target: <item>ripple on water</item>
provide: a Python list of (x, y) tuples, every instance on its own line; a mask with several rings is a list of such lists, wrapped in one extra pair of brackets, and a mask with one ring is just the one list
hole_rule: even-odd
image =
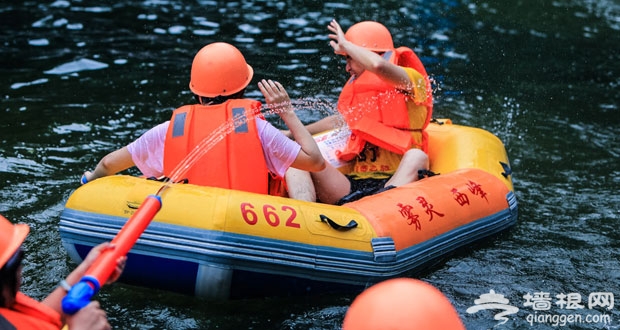
[(77, 123), (71, 123), (73, 124), (63, 125), (57, 126), (53, 128), (53, 131), (58, 134), (67, 134), (73, 132), (87, 132), (91, 131), (91, 126), (83, 124)]
[(44, 72), (44, 73), (48, 74), (57, 75), (61, 75), (80, 72), (82, 71), (97, 70), (103, 69), (108, 67), (108, 64), (86, 58), (62, 64)]
[(341, 329), (343, 317), (349, 306), (329, 306), (315, 311), (308, 311), (301, 314), (292, 314), (290, 318), (282, 322), (280, 329), (289, 329), (293, 330), (302, 329)]
[[(26, 156), (21, 157), (0, 157), (0, 172), (12, 173), (15, 174), (30, 175), (38, 177), (44, 177), (50, 174), (52, 168), (35, 160), (27, 158)], [(31, 154), (37, 152), (33, 149), (27, 148), (23, 148), (22, 152), (27, 154)]]
[(39, 78), (41, 79), (37, 79), (30, 82), (20, 82), (11, 84), (11, 89), (18, 89), (23, 87), (28, 86), (43, 84), (47, 83), (49, 80), (46, 78)]
[[(559, 7), (574, 6), (581, 6), (588, 14), (593, 15), (604, 20), (608, 25), (611, 28), (615, 30), (620, 30), (620, 3), (614, 0), (572, 0), (568, 1), (557, 1), (552, 4)], [(576, 12), (576, 16), (580, 15), (580, 12)]]
[(34, 46), (45, 46), (49, 45), (49, 40), (45, 38), (39, 38), (37, 39), (32, 39), (28, 41), (28, 44)]

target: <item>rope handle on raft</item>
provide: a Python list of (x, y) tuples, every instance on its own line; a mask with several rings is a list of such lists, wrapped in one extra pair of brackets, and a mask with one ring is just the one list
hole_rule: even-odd
[(358, 223), (354, 220), (350, 220), (350, 222), (349, 223), (345, 225), (341, 225), (337, 223), (325, 215), (321, 214), (320, 217), (321, 221), (326, 223), (332, 228), (336, 230), (340, 230), (344, 231), (352, 229), (357, 227)]
[(502, 167), (504, 171), (501, 173), (503, 177), (507, 178), (512, 174), (512, 170), (508, 164), (503, 162), (500, 162), (500, 164)]

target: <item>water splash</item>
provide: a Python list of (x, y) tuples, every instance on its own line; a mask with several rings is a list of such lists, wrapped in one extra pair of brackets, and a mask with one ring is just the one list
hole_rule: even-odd
[(429, 80), (431, 85), (431, 94), (434, 95), (438, 94), (438, 93), (442, 92), (441, 82), (440, 79), (436, 78), (433, 76), (429, 76)]
[(511, 97), (504, 97), (502, 107), (501, 113), (503, 117), (494, 121), (494, 127), (493, 131), (503, 140), (504, 144), (509, 145), (512, 143), (513, 138), (520, 139), (523, 137), (518, 134), (522, 134), (522, 132), (516, 132), (517, 121), (522, 115), (522, 111), (520, 103), (515, 99)]
[[(189, 170), (217, 144), (223, 140), (227, 135), (232, 133), (237, 128), (254, 120), (259, 113), (266, 117), (276, 115), (288, 110), (289, 103), (285, 104), (275, 104), (270, 107), (263, 105), (261, 111), (250, 115), (240, 114), (235, 116), (219, 126), (198, 144), (192, 150), (173, 170), (163, 186), (159, 190), (156, 195), (160, 196), (168, 188), (173, 184), (180, 181)], [(327, 111), (330, 107), (325, 103), (321, 101), (306, 99), (308, 100), (295, 100), (290, 103), (294, 106), (295, 112), (302, 110)], [(339, 123), (344, 121), (340, 120)]]
[[(248, 115), (244, 114), (239, 114), (219, 126), (199, 143), (172, 171), (165, 185), (161, 187), (157, 194), (159, 195), (173, 184), (180, 181), (188, 171), (218, 143), (222, 141), (227, 135), (232, 133), (238, 127), (244, 125), (250, 121), (255, 120), (257, 114)], [(349, 128), (342, 115), (335, 110), (334, 104), (328, 101), (319, 99), (307, 98), (293, 100), (289, 103), (293, 106), (295, 112), (306, 111), (318, 112), (321, 117), (332, 116), (333, 120), (333, 126), (336, 131), (344, 130), (348, 130)], [(363, 103), (341, 110), (355, 122), (370, 113), (378, 101), (391, 103), (391, 100), (397, 97), (404, 97), (399, 93), (395, 93), (387, 92), (387, 95), (378, 95)], [(265, 117), (273, 116), (288, 110), (288, 103), (286, 104), (276, 104), (269, 107), (263, 105), (260, 112)]]
[(292, 104), (294, 108), (296, 113), (300, 114), (299, 118), (303, 118), (309, 122), (317, 121), (322, 118), (334, 115), (339, 115), (335, 103), (331, 102), (327, 100), (314, 98), (304, 98), (292, 100)]

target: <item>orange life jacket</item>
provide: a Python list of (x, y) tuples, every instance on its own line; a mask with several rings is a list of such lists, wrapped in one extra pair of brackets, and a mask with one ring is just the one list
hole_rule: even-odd
[(56, 330), (60, 329), (63, 325), (60, 314), (48, 306), (41, 303), (27, 296), (20, 292), (17, 292), (15, 304), (11, 309), (4, 308), (0, 308), (0, 315), (13, 325), (17, 330), (26, 329), (30, 329), (45, 330), (52, 329)]
[(392, 63), (400, 66), (412, 68), (423, 76), (425, 95), (421, 96), (411, 95), (398, 90), (375, 74), (369, 71), (364, 71), (359, 77), (352, 77), (343, 88), (338, 101), (338, 109), (344, 118), (352, 132), (346, 147), (337, 153), (338, 157), (345, 160), (351, 160), (364, 149), (366, 142), (401, 155), (412, 147), (417, 147), (427, 152), (428, 136), (425, 130), (431, 119), (433, 102), (430, 80), (423, 65), (413, 50), (406, 47), (400, 47), (392, 51), (386, 51), (383, 56)]
[(170, 178), (177, 166), (195, 147), (200, 145), (200, 150), (209, 150), (191, 163), (186, 173), (178, 180), (188, 179), (189, 183), (206, 186), (211, 186), (267, 194), (268, 190), (268, 181), (269, 173), (264, 156), (254, 117), (263, 118), (260, 112), (261, 105), (259, 101), (243, 99), (232, 99), (221, 104), (205, 106), (201, 105), (189, 105), (176, 109), (173, 113), (166, 136), (164, 151), (164, 175)]

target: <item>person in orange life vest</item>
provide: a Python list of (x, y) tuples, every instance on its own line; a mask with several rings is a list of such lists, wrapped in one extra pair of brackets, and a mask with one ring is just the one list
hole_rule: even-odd
[[(326, 165), (317, 144), (296, 115), (287, 92), (279, 82), (263, 79), (257, 84), (268, 106), (277, 112), (294, 136), (294, 142), (260, 116), (261, 102), (243, 98), (244, 92), (253, 77), (253, 69), (246, 62), (241, 52), (230, 44), (220, 42), (207, 45), (198, 52), (193, 60), (189, 87), (196, 97), (198, 104), (184, 106), (175, 110), (170, 121), (159, 125), (145, 133), (132, 143), (103, 157), (94, 170), (85, 172), (81, 181), (85, 183), (107, 175), (111, 175), (135, 166), (147, 177), (170, 176), (176, 166), (201, 142), (213, 132), (240, 115), (249, 119), (230, 132), (220, 131), (223, 141), (215, 144), (181, 179), (187, 178), (189, 183), (262, 193), (268, 193), (269, 174), (281, 179), (288, 168), (293, 167), (305, 171), (321, 171)], [(289, 190), (289, 196), (298, 199), (313, 199), (300, 193)]]
[(339, 159), (354, 160), (351, 172), (345, 176), (339, 170), (328, 164), (325, 170), (309, 174), (291, 170), (287, 175), (288, 185), (305, 183), (311, 190), (310, 177), (316, 190), (316, 195), (322, 203), (343, 204), (351, 196), (363, 197), (358, 192), (372, 193), (384, 189), (409, 183), (418, 180), (418, 171), (428, 169), (429, 161), (426, 152), (427, 136), (424, 131), (430, 120), (432, 112), (432, 98), (429, 79), (422, 64), (411, 49), (404, 47), (394, 48), (391, 35), (387, 28), (378, 22), (366, 21), (355, 24), (345, 34), (335, 19), (328, 25), (330, 44), (335, 53), (346, 57), (346, 70), (351, 76), (342, 91), (338, 101), (338, 115), (329, 116), (305, 127), (313, 134), (337, 128), (340, 121), (337, 117), (342, 116), (352, 132), (345, 150), (340, 150)]
[[(104, 312), (97, 301), (93, 301), (73, 315), (65, 315), (62, 311), (61, 302), (70, 287), (81, 280), (87, 270), (103, 250), (113, 248), (109, 243), (103, 243), (93, 248), (81, 264), (68, 275), (61, 285), (40, 302), (29, 297), (19, 291), (22, 277), (22, 268), (21, 264), (24, 253), (21, 247), (29, 231), (28, 224), (13, 224), (1, 215), (0, 216), (0, 329), (35, 329), (40, 330), (61, 329), (66, 323), (70, 330), (84, 329), (88, 330), (105, 329), (111, 329)], [(118, 260), (116, 269), (107, 284), (114, 282), (121, 275), (127, 258), (123, 257)]]

